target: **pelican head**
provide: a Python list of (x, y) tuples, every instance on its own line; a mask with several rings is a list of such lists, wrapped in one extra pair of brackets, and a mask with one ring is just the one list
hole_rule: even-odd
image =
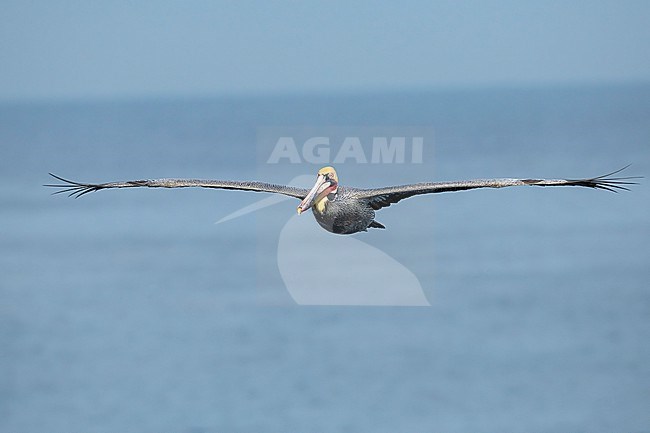
[(338, 178), (335, 169), (332, 167), (328, 166), (322, 168), (318, 171), (316, 183), (299, 205), (297, 209), (298, 214), (301, 213), (315, 205), (318, 205), (322, 200), (326, 200), (328, 195), (337, 192), (338, 184)]

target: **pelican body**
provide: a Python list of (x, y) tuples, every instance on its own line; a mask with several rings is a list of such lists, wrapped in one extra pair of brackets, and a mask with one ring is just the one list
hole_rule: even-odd
[(370, 205), (367, 200), (361, 199), (355, 196), (355, 190), (343, 187), (341, 187), (337, 193), (328, 195), (315, 206), (312, 207), (312, 211), (315, 218), (319, 225), (326, 230), (338, 234), (350, 234), (365, 231), (369, 228), (385, 228), (383, 225), (374, 220), (375, 212)]
[(579, 186), (611, 191), (628, 190), (627, 186), (637, 183), (630, 181), (639, 177), (611, 177), (627, 167), (602, 176), (584, 179), (488, 179), (448, 182), (421, 183), (372, 189), (363, 189), (340, 186), (337, 174), (334, 168), (329, 166), (319, 169), (315, 184), (310, 190), (288, 186), (256, 182), (179, 179), (142, 180), (93, 184), (70, 181), (50, 173), (50, 175), (63, 183), (44, 186), (60, 188), (55, 194), (66, 193), (73, 197), (79, 197), (88, 193), (104, 189), (141, 187), (170, 188), (196, 187), (276, 193), (296, 198), (302, 200), (297, 208), (298, 214), (311, 209), (316, 220), (321, 227), (332, 233), (345, 235), (366, 231), (370, 228), (386, 228), (375, 220), (375, 211), (404, 199), (417, 195), (444, 192), (460, 191), (481, 188), (499, 188), (524, 185), (533, 186)]
[(299, 214), (312, 207), (313, 215), (320, 226), (330, 232), (338, 234), (350, 234), (365, 231), (371, 227), (386, 228), (374, 220), (375, 212), (368, 201), (359, 196), (357, 189), (338, 186), (338, 177), (333, 167), (325, 167), (319, 170), (316, 183), (297, 208)]

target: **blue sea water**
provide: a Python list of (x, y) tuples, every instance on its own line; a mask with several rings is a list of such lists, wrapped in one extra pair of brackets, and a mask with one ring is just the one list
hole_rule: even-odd
[[(466, 90), (397, 94), (12, 104), (0, 105), (0, 432), (338, 432), (342, 431), (547, 432), (650, 432), (650, 213), (650, 85), (633, 86)], [(435, 142), (425, 146), (422, 164), (359, 164), (349, 161), (338, 167), (341, 184), (368, 187), (424, 181), (500, 177), (584, 177), (602, 174), (632, 163), (625, 173), (647, 177), (640, 184), (618, 194), (584, 189), (519, 188), (472, 191), (414, 198), (381, 210), (377, 217), (388, 229), (354, 235), (402, 263), (418, 277), (431, 307), (297, 306), (282, 282), (276, 259), (279, 233), (296, 208), (291, 201), (219, 225), (213, 222), (261, 198), (260, 194), (205, 190), (105, 190), (76, 200), (50, 195), (48, 171), (83, 182), (168, 177), (262, 180), (283, 183), (319, 168), (311, 163), (266, 165), (269, 150), (258, 142), (261, 129), (361, 127), (427, 127), (435, 130)], [(331, 266), (332, 247), (313, 271), (314, 280), (348, 270)], [(305, 241), (304, 252), (320, 248)]]

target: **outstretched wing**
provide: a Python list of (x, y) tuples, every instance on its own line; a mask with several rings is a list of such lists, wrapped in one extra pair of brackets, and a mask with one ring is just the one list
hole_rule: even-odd
[(605, 175), (588, 179), (488, 179), (448, 182), (423, 183), (372, 189), (357, 190), (357, 197), (367, 199), (372, 207), (376, 210), (386, 207), (403, 199), (422, 194), (459, 191), (481, 188), (499, 188), (524, 185), (533, 186), (579, 186), (606, 190), (615, 192), (619, 190), (628, 190), (627, 186), (637, 183), (631, 181), (641, 177), (611, 177), (628, 167), (628, 166)]
[(302, 199), (307, 195), (308, 190), (289, 186), (259, 182), (210, 180), (175, 179), (138, 180), (130, 181), (102, 183), (98, 184), (82, 183), (71, 181), (50, 173), (52, 177), (62, 182), (61, 184), (53, 184), (43, 185), (48, 187), (61, 188), (53, 194), (67, 193), (71, 197), (77, 198), (88, 193), (98, 191), (103, 189), (144, 187), (155, 188), (179, 188), (194, 187), (261, 192), (276, 193)]

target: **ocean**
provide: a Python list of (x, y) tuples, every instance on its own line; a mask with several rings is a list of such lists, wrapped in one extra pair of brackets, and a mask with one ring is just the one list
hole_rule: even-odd
[[(650, 432), (650, 85), (477, 89), (375, 94), (5, 103), (0, 108), (0, 432), (135, 432), (427, 432)], [(631, 164), (621, 175), (646, 177), (620, 194), (580, 188), (514, 188), (438, 194), (409, 199), (379, 211), (376, 219), (388, 228), (345, 237), (325, 233), (308, 214), (296, 217), (296, 200), (287, 200), (218, 224), (220, 219), (268, 197), (264, 194), (198, 189), (138, 189), (101, 191), (76, 199), (51, 194), (49, 172), (78, 181), (97, 182), (168, 177), (267, 181), (283, 184), (303, 175), (314, 176), (323, 161), (336, 166), (342, 186), (374, 187), (417, 182), (500, 177), (537, 178), (579, 178), (601, 175)], [(339, 296), (380, 285), (398, 297), (415, 285), (426, 305), (406, 306), (390, 301), (374, 306), (368, 297), (339, 306), (325, 298), (299, 298), (296, 291), (328, 286)], [(404, 161), (391, 155), (373, 162), (370, 136), (425, 136), (421, 159), (412, 160), (408, 139)], [(294, 137), (298, 157), (271, 161), (275, 137)], [(329, 137), (319, 161), (304, 146), (304, 137)], [(283, 234), (297, 220), (304, 231), (283, 249)], [(348, 157), (333, 161), (347, 138), (357, 136), (362, 147), (348, 147)], [(352, 248), (363, 268), (340, 259)]]

